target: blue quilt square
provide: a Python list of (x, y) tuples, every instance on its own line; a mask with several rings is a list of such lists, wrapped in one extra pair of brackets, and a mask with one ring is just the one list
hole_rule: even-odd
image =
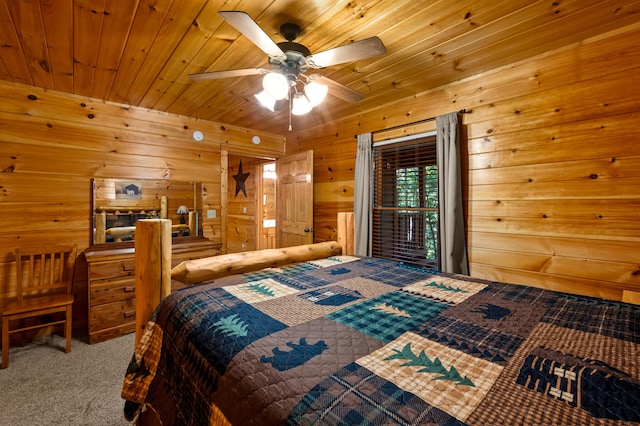
[(450, 426), (463, 426), (464, 424), (438, 408), (432, 406), (413, 394), (402, 389), (355, 363), (350, 363), (318, 384), (300, 400), (289, 415), (286, 424), (290, 426), (304, 424), (343, 425), (358, 425), (367, 426), (393, 424), (411, 425), (424, 424), (436, 424)]
[(485, 327), (443, 314), (421, 325), (416, 332), (425, 337), (441, 344), (479, 358), (485, 359), (504, 366), (524, 341), (523, 337), (502, 332), (499, 330)]
[(557, 298), (540, 321), (558, 326), (612, 337), (640, 344), (640, 336), (637, 332), (640, 322), (640, 306), (620, 302), (604, 300), (590, 297), (565, 294)]
[(222, 375), (232, 358), (248, 345), (265, 336), (283, 330), (288, 326), (262, 312), (249, 304), (241, 303), (228, 309), (212, 311), (203, 317), (193, 328), (188, 338), (201, 354)]
[(254, 272), (244, 273), (243, 277), (246, 282), (250, 282), (257, 281), (268, 278), (276, 279), (279, 277), (317, 269), (317, 267), (309, 263), (304, 262), (284, 266), (280, 268), (269, 268)]
[(393, 291), (365, 301), (351, 305), (327, 315), (328, 318), (348, 326), (384, 342), (390, 342), (406, 331), (414, 330), (425, 321), (429, 320), (448, 308), (448, 305), (425, 299), (397, 291)]
[(293, 288), (303, 291), (309, 289), (331, 284), (333, 281), (321, 278), (316, 274), (308, 274), (304, 272), (293, 274), (284, 274), (272, 277), (274, 280)]
[(363, 277), (401, 288), (415, 283), (416, 282), (429, 279), (432, 275), (437, 274), (437, 270), (428, 269), (392, 262), (388, 262), (383, 268), (364, 274)]

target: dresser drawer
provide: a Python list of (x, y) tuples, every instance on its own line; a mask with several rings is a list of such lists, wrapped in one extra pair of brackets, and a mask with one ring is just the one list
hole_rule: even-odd
[(118, 326), (131, 323), (135, 324), (135, 298), (94, 306), (90, 306), (89, 311), (89, 332), (92, 333), (106, 328)]
[(113, 302), (127, 300), (135, 298), (135, 281), (132, 277), (120, 280), (99, 282), (97, 283), (90, 283), (89, 288), (89, 296), (90, 306), (95, 306)]
[(135, 259), (124, 259), (105, 262), (95, 263), (89, 264), (89, 282), (94, 282), (104, 280), (110, 280), (127, 277), (134, 277), (135, 267)]

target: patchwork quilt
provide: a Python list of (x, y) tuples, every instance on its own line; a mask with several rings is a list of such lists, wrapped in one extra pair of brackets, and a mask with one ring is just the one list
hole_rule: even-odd
[(183, 289), (170, 295), (156, 310), (126, 372), (122, 393), (126, 418), (142, 423), (172, 425), (496, 425), (623, 425), (640, 423), (640, 306), (510, 284), (484, 281), (367, 257), (339, 256), (229, 277)]

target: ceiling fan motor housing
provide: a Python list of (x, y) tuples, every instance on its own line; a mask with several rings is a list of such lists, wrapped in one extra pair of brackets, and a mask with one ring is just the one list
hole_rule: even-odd
[(294, 41), (299, 35), (301, 30), (298, 25), (291, 23), (283, 23), (280, 28), (280, 34), (288, 41), (277, 43), (278, 47), (286, 54), (286, 60), (280, 60), (276, 58), (269, 58), (270, 65), (275, 69), (280, 70), (290, 81), (294, 85), (298, 74), (303, 73), (309, 68), (305, 58), (311, 55), (310, 50), (305, 46)]
[(286, 76), (293, 75), (291, 76), (296, 76), (300, 73), (304, 73), (309, 68), (306, 59), (310, 54), (309, 49), (302, 45), (294, 42), (282, 42), (277, 44), (285, 54), (287, 58), (286, 60), (280, 60), (273, 58), (269, 58), (269, 63), (273, 68), (281, 71)]
[(300, 27), (296, 24), (292, 23), (285, 23), (280, 26), (280, 32), (283, 37), (287, 40), (291, 42), (297, 38), (300, 35), (301, 31)]

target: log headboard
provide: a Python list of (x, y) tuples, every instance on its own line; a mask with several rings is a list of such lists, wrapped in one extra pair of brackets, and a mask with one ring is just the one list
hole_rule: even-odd
[(291, 263), (323, 258), (335, 255), (346, 254), (350, 255), (354, 253), (354, 220), (352, 212), (340, 212), (337, 219), (337, 241), (333, 241), (290, 247), (229, 254), (186, 261), (171, 268), (171, 220), (157, 219), (139, 220), (136, 224), (135, 255), (136, 319), (136, 346), (140, 340), (146, 323), (160, 301), (170, 294), (173, 279), (187, 284), (193, 284), (235, 274), (248, 272), (270, 267), (280, 266)]

